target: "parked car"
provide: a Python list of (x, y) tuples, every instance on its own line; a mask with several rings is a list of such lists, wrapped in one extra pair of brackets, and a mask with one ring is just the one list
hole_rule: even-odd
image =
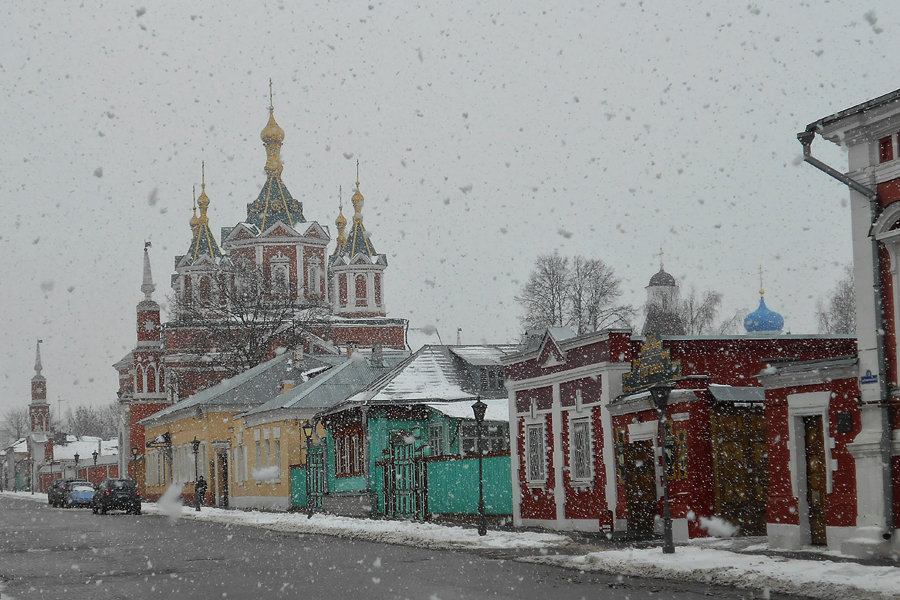
[(141, 502), (136, 483), (129, 479), (104, 479), (93, 494), (91, 505), (93, 513), (105, 514), (110, 510), (122, 510), (134, 514), (141, 514)]
[(90, 482), (82, 480), (70, 479), (65, 480), (57, 479), (52, 482), (48, 490), (48, 502), (51, 506), (68, 508), (68, 507), (80, 505), (86, 506), (90, 505), (94, 492), (94, 487)]

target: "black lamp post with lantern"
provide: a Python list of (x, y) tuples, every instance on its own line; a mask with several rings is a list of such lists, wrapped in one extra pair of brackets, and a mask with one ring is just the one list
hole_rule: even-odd
[(199, 476), (198, 459), (200, 443), (196, 436), (195, 436), (191, 443), (192, 452), (194, 456), (195, 470), (195, 485), (194, 502), (196, 511), (200, 511), (201, 501), (202, 501), (198, 490), (200, 489), (199, 482)]
[(76, 480), (78, 477), (78, 470), (80, 455), (77, 453), (75, 453), (74, 456), (75, 476)]
[(671, 447), (670, 440), (665, 435), (664, 423), (667, 417), (667, 408), (669, 395), (674, 387), (674, 383), (668, 382), (654, 385), (649, 389), (653, 403), (658, 415), (658, 432), (663, 460), (663, 553), (670, 554), (675, 552), (673, 537), (671, 516), (669, 502), (668, 477)]
[(483, 488), (483, 453), (481, 441), (482, 441), (482, 429), (485, 413), (488, 405), (478, 396), (476, 401), (472, 406), (473, 411), (476, 423), (476, 451), (478, 455), (479, 504), (478, 505), (478, 513), (479, 517), (478, 526), (478, 534), (483, 537), (487, 532)]
[(309, 420), (305, 420), (301, 426), (301, 431), (305, 438), (306, 452), (306, 473), (307, 495), (306, 501), (307, 505), (307, 516), (310, 520), (314, 513), (313, 499), (313, 492), (312, 488), (313, 482), (313, 476), (311, 470), (311, 462), (310, 458), (312, 445), (313, 427)]
[(93, 465), (96, 466), (99, 454), (97, 450), (94, 450), (92, 453)]

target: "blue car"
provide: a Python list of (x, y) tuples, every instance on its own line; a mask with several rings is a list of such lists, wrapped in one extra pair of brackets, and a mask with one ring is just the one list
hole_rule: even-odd
[(95, 490), (94, 486), (89, 481), (73, 481), (68, 483), (63, 502), (64, 507), (82, 506), (86, 507), (90, 506)]

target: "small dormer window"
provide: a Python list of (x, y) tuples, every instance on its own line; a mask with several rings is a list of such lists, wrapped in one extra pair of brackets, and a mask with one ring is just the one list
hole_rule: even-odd
[(884, 163), (893, 160), (894, 156), (893, 147), (893, 135), (879, 139), (879, 163)]

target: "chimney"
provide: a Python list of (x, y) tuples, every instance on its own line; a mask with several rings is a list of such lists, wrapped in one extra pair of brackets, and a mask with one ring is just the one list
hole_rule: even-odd
[(383, 347), (381, 341), (375, 341), (372, 346), (371, 360), (370, 362), (372, 367), (376, 368), (380, 368), (384, 366), (383, 357)]
[(352, 357), (358, 346), (357, 342), (353, 341), (349, 341), (347, 345), (347, 357), (348, 359)]
[(282, 394), (294, 388), (295, 386), (295, 380), (283, 380), (281, 383), (281, 388), (279, 393)]
[(304, 361), (304, 351), (302, 345), (293, 350), (292, 365), (295, 370), (301, 370), (301, 371), (305, 368)]

